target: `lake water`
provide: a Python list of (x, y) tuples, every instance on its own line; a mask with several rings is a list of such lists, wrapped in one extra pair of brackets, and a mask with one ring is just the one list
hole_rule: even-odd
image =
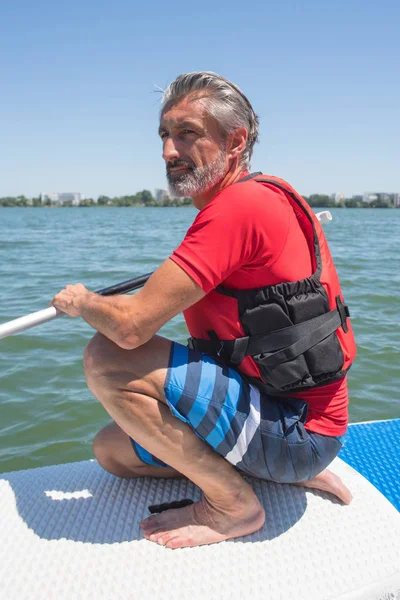
[[(0, 208), (0, 279), (1, 283), (0, 323), (47, 307), (52, 296), (69, 283), (83, 282), (92, 291), (154, 270), (180, 242), (196, 214), (195, 208), (23, 208)], [(91, 442), (96, 432), (109, 421), (108, 415), (86, 387), (82, 366), (83, 349), (94, 332), (83, 320), (63, 317), (16, 336), (0, 340), (0, 472), (92, 458)], [(324, 227), (350, 309), (358, 347), (358, 355), (349, 375), (351, 422), (399, 417), (400, 357), (399, 299), (400, 285), (400, 210), (370, 209), (333, 209), (333, 221)], [(185, 344), (187, 332), (182, 316), (177, 316), (161, 330), (161, 334)]]

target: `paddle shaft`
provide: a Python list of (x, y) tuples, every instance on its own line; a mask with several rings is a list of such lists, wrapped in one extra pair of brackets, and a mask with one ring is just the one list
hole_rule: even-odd
[(143, 287), (152, 274), (152, 272), (139, 276), (133, 279), (128, 280), (99, 290), (94, 293), (96, 293), (105, 296), (121, 294), (136, 290)]
[[(25, 316), (18, 318), (0, 325), (0, 339), (22, 332), (26, 330), (64, 315), (65, 314), (54, 307), (49, 308), (29, 314)], [(136, 290), (143, 286), (153, 273), (149, 273), (96, 291), (96, 293), (105, 296), (121, 294)], [(316, 214), (317, 217), (321, 224), (328, 222), (332, 220), (332, 214), (328, 211), (323, 211)]]

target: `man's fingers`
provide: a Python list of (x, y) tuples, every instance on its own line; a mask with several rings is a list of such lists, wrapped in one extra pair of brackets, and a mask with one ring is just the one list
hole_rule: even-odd
[(80, 316), (79, 304), (83, 297), (88, 294), (88, 291), (83, 284), (79, 283), (74, 285), (69, 284), (57, 294), (53, 298), (49, 305), (53, 306), (71, 317), (75, 317)]
[(82, 283), (77, 283), (75, 284), (68, 284), (65, 289), (68, 291), (69, 291), (76, 293), (80, 293), (88, 291)]

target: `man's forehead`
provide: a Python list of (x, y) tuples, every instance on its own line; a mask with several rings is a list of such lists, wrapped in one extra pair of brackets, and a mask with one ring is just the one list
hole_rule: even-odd
[(208, 118), (203, 101), (205, 95), (194, 94), (192, 93), (175, 103), (171, 103), (166, 105), (160, 117), (160, 127), (164, 124), (173, 125), (179, 125), (183, 122), (191, 122), (201, 124), (207, 118)]

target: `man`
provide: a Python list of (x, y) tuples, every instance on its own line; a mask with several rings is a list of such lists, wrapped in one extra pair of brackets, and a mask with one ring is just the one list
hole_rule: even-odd
[[(252, 342), (272, 343), (263, 334), (286, 327), (287, 315), (305, 306), (310, 319), (318, 315), (312, 307), (316, 296), (326, 299), (328, 293), (313, 273), (321, 273), (305, 232), (311, 227), (294, 203), (290, 190), (279, 188), (279, 182), (263, 183), (247, 177), (249, 163), (258, 132), (258, 120), (248, 100), (234, 84), (212, 72), (182, 74), (169, 86), (163, 97), (159, 131), (170, 189), (174, 195), (191, 196), (199, 213), (181, 245), (154, 273), (143, 288), (132, 296), (102, 297), (88, 291), (82, 284), (71, 285), (54, 297), (52, 304), (72, 317), (81, 316), (98, 331), (85, 350), (84, 365), (88, 386), (114, 420), (96, 435), (93, 451), (100, 465), (117, 476), (187, 477), (203, 490), (203, 498), (197, 503), (151, 516), (141, 523), (144, 537), (170, 548), (207, 544), (252, 533), (263, 526), (266, 514), (243, 474), (329, 491), (347, 505), (352, 495), (339, 478), (326, 469), (341, 447), (340, 437), (347, 428), (347, 403), (346, 370), (329, 363), (304, 377), (303, 365), (347, 353), (343, 340), (349, 325), (338, 294), (337, 298), (342, 317), (340, 336), (336, 321), (330, 335), (306, 342), (305, 350), (293, 358), (280, 360), (281, 352), (292, 352), (321, 329), (315, 318), (289, 349), (278, 344), (278, 352), (237, 353), (239, 346), (229, 342), (253, 334)], [(183, 310), (192, 339), (190, 349), (155, 335), (166, 322)], [(312, 294), (298, 289), (290, 298), (284, 289), (312, 282)], [(263, 306), (254, 289), (268, 295), (282, 289), (280, 300), (267, 299)], [(291, 381), (290, 368), (300, 373), (299, 387)], [(265, 366), (277, 354), (278, 361), (268, 373)], [(201, 352), (202, 345), (209, 345), (212, 356)], [(258, 319), (259, 310), (266, 308), (266, 318)], [(321, 256), (328, 250), (321, 236)]]

